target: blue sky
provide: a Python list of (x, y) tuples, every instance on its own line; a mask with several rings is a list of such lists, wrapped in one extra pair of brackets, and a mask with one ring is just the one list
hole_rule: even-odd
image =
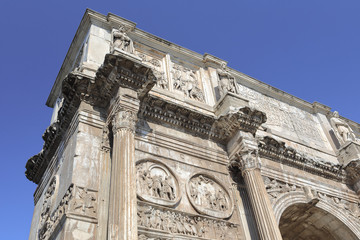
[(28, 239), (33, 209), (33, 195), (36, 185), (25, 178), (24, 172), (26, 160), (41, 150), (43, 143), (41, 136), (49, 124), (52, 110), (44, 105), (85, 10), (89, 8), (104, 14), (111, 12), (137, 23), (137, 27), (170, 41), (200, 53), (209, 53), (228, 61), (229, 66), (278, 88), (310, 102), (317, 101), (329, 106), (345, 117), (360, 123), (359, 101), (360, 51), (360, 1), (309, 1), (269, 0), (205, 1), (196, 0), (190, 1), (83, 1), (15, 1), (3, 0), (0, 4), (1, 32), (0, 36), (1, 82), (0, 92), (1, 122), (0, 152), (2, 157), (0, 175), (2, 186), (0, 229), (1, 239)]

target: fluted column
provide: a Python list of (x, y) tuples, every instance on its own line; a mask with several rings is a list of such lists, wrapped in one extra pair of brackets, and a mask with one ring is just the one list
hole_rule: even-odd
[(269, 199), (266, 190), (260, 171), (260, 167), (257, 143), (254, 138), (250, 133), (240, 133), (237, 136), (236, 141), (229, 142), (232, 144), (236, 143), (236, 146), (230, 146), (232, 153), (232, 165), (238, 167), (243, 177), (254, 214), (260, 238), (263, 240), (280, 240), (282, 239), (280, 231)]
[(108, 239), (115, 240), (132, 240), (137, 239), (137, 220), (136, 183), (135, 160), (134, 131), (137, 118), (136, 116), (136, 112), (127, 110), (121, 110), (116, 113), (112, 121), (113, 129), (113, 141), (112, 164), (110, 197), (109, 214), (109, 230)]

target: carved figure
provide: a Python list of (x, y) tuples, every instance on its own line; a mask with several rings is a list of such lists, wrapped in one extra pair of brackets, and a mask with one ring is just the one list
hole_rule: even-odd
[(233, 76), (227, 71), (226, 67), (226, 63), (222, 63), (221, 66), (221, 68), (217, 70), (217, 71), (219, 78), (219, 89), (222, 96), (226, 94), (227, 92), (236, 93), (235, 80)]
[(116, 48), (131, 54), (134, 54), (134, 49), (133, 42), (127, 34), (124, 26), (120, 26), (119, 29), (113, 29), (113, 34), (112, 32), (113, 38), (113, 46), (114, 50)]
[(153, 192), (153, 196), (157, 197), (161, 197), (162, 195), (162, 188), (161, 177), (157, 175), (156, 174), (153, 178), (153, 184), (152, 188)]
[(340, 120), (339, 113), (336, 111), (335, 110), (332, 117), (330, 120), (331, 125), (337, 137), (341, 144), (343, 144), (350, 141), (356, 141), (356, 137), (351, 128), (346, 122), (341, 119)]
[(170, 200), (174, 200), (175, 198), (174, 189), (171, 184), (170, 179), (172, 177), (165, 176), (165, 178), (162, 184), (163, 185), (162, 192), (162, 198), (166, 198)]
[(186, 97), (197, 100), (198, 101), (204, 101), (204, 96), (201, 90), (198, 85), (198, 80), (197, 82), (195, 71), (192, 70), (188, 68), (183, 67), (179, 65), (174, 65), (172, 73), (173, 73), (174, 82), (173, 85), (175, 90), (179, 90), (183, 92)]
[(228, 207), (227, 204), (226, 199), (224, 195), (224, 192), (220, 189), (219, 189), (216, 196), (217, 204), (219, 206), (219, 210), (224, 211), (226, 211)]
[[(188, 190), (189, 197), (193, 205), (195, 205), (195, 208), (208, 209), (212, 211), (219, 212), (226, 212), (230, 208), (229, 204), (229, 200), (227, 195), (225, 191), (219, 184), (207, 177), (202, 175), (197, 175), (199, 176), (193, 178), (189, 181)], [(209, 210), (204, 210), (207, 211)]]
[(154, 202), (158, 204), (169, 205), (173, 205), (177, 199), (178, 192), (178, 187), (176, 178), (174, 177), (172, 173), (162, 166), (154, 163), (150, 161), (146, 161), (137, 165), (137, 193), (140, 198), (147, 201)]

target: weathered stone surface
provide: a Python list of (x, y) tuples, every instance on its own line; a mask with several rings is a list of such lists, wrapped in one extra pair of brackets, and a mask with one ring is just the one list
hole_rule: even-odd
[(44, 146), (40, 153), (29, 159), (26, 165), (26, 177), (38, 185), (34, 195), (35, 207), (29, 239), (246, 239), (360, 239), (360, 210), (359, 206), (360, 180), (360, 156), (359, 133), (360, 125), (331, 112), (329, 107), (318, 103), (311, 104), (272, 87), (226, 66), (227, 62), (209, 54), (200, 55), (138, 29), (135, 23), (111, 14), (106, 16), (87, 10), (47, 102), (54, 110), (51, 124), (43, 134)]

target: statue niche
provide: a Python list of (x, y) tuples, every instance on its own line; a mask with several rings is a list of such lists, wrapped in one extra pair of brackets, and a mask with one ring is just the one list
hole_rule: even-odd
[(137, 165), (137, 193), (138, 197), (142, 200), (167, 206), (173, 206), (178, 203), (180, 199), (179, 188), (177, 179), (173, 173), (164, 165), (155, 161), (151, 160), (142, 160)]
[(188, 197), (190, 201), (193, 206), (199, 213), (204, 214), (215, 217), (222, 218), (226, 218), (230, 217), (233, 211), (233, 206), (231, 198), (229, 194), (223, 186), (214, 178), (209, 176), (205, 174), (195, 174), (189, 181), (187, 187), (187, 191)]

